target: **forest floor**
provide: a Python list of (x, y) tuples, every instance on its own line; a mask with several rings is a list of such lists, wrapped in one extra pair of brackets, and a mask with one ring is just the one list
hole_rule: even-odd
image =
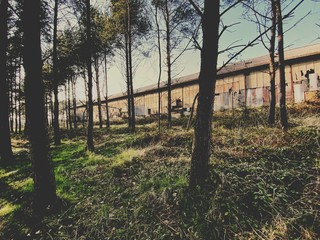
[(57, 188), (57, 193), (61, 201), (59, 208), (53, 209), (44, 217), (40, 219), (32, 214), (32, 170), (29, 158), (28, 143), (25, 138), (19, 135), (13, 135), (14, 153), (16, 157), (15, 165), (0, 168), (0, 239), (137, 239), (313, 239), (320, 239), (320, 106), (303, 104), (289, 107), (290, 130), (284, 134), (278, 125), (271, 127), (266, 124), (267, 108), (239, 110), (214, 113), (212, 154), (210, 167), (211, 175), (210, 184), (203, 189), (189, 190), (188, 186), (193, 130), (185, 131), (187, 118), (175, 119), (172, 130), (166, 130), (164, 120), (162, 134), (158, 133), (156, 120), (147, 118), (138, 120), (136, 133), (129, 133), (126, 124), (119, 122), (108, 129), (94, 128), (95, 153), (85, 151), (85, 129), (69, 130), (62, 130), (63, 141), (60, 147), (51, 146), (51, 153), (54, 165)]

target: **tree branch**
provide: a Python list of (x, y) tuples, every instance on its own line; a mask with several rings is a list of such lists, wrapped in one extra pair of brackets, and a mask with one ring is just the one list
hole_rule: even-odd
[[(218, 72), (228, 64), (250, 46), (254, 46), (252, 44), (255, 42), (265, 34), (273, 27), (271, 26), (264, 31), (260, 34), (254, 39), (250, 42), (242, 49), (233, 56), (216, 71)], [(285, 15), (284, 15), (280, 21), (282, 21), (290, 16), (294, 11), (304, 0), (302, 0), (293, 8)], [(279, 21), (278, 19), (277, 22)]]
[(239, 0), (233, 4), (226, 9), (221, 13), (220, 14), (220, 18), (227, 12), (238, 4), (244, 0)]
[(200, 9), (195, 3), (193, 0), (188, 0), (192, 6), (193, 6), (197, 13), (201, 18), (203, 17), (203, 13)]
[[(238, 44), (240, 45), (236, 45), (228, 47), (225, 49), (218, 52), (218, 54), (223, 54), (221, 53), (227, 52), (233, 49), (241, 47), (245, 47), (249, 44)], [(253, 43), (249, 46), (253, 46), (257, 44), (259, 43)]]
[(239, 22), (235, 23), (234, 23), (230, 25), (223, 25), (223, 24), (222, 22), (223, 28), (221, 32), (220, 31), (218, 38), (220, 38), (225, 31), (229, 28), (239, 24), (241, 23)]

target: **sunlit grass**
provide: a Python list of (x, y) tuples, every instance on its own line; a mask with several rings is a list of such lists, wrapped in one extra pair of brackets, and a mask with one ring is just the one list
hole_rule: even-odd
[(0, 204), (3, 206), (0, 206), (0, 217), (3, 217), (4, 216), (12, 213), (20, 207), (20, 205), (15, 205), (8, 202), (4, 202), (4, 204)]
[(31, 178), (25, 178), (25, 179), (18, 181), (14, 181), (9, 183), (9, 185), (12, 189), (17, 190), (21, 190), (25, 192), (32, 191), (33, 187), (33, 179)]
[(127, 149), (121, 153), (115, 156), (112, 160), (111, 168), (116, 167), (120, 167), (124, 166), (132, 161), (133, 158), (143, 154), (143, 151), (135, 149), (130, 148), (128, 149)]

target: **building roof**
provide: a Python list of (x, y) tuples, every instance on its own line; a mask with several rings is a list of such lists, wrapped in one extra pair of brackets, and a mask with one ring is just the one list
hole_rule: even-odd
[[(269, 62), (269, 55), (258, 57), (247, 60), (229, 64), (223, 67), (218, 73), (218, 78), (222, 78), (225, 76), (232, 74), (244, 72), (252, 69), (261, 68), (268, 66)], [(297, 48), (284, 51), (285, 59), (286, 63), (306, 59), (304, 58), (316, 57), (320, 59), (320, 44), (314, 44), (316, 45), (311, 45)], [(192, 84), (198, 80), (199, 73), (195, 73), (185, 76), (176, 78), (172, 80), (172, 88), (174, 88), (183, 85)], [(134, 90), (134, 94), (135, 96), (158, 91), (158, 84), (154, 84), (143, 87)], [(109, 101), (113, 101), (119, 99), (127, 97), (127, 92), (110, 95), (108, 98)], [(167, 85), (161, 82), (160, 87), (161, 90), (166, 89)], [(276, 55), (276, 61), (277, 59), (277, 53)]]

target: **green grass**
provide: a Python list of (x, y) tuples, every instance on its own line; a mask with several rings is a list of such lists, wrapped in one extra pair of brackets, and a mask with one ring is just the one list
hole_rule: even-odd
[(92, 154), (85, 150), (85, 132), (81, 129), (69, 131), (63, 130), (63, 140), (60, 147), (52, 147), (51, 154), (54, 165), (58, 196), (61, 200), (61, 206), (40, 220), (32, 216), (32, 196), (33, 186), (31, 166), (26, 148), (26, 140), (16, 135), (15, 146), (16, 164), (0, 169), (0, 239), (173, 239), (319, 239), (320, 235), (319, 205), (320, 199), (319, 184), (320, 154), (320, 130), (318, 125), (305, 124), (304, 117), (318, 120), (318, 114), (313, 107), (305, 108), (289, 109), (291, 126), (290, 130), (284, 135), (278, 126), (271, 127), (266, 124), (265, 118), (267, 109), (248, 110), (244, 119), (243, 112), (232, 112), (217, 113), (214, 118), (210, 184), (204, 189), (188, 190), (188, 181), (192, 144), (192, 131), (185, 132), (185, 119), (175, 120), (173, 130), (164, 130), (159, 134), (155, 123), (148, 119), (141, 119), (135, 134), (129, 132), (125, 124), (120, 122), (109, 130), (94, 128), (95, 150)]

